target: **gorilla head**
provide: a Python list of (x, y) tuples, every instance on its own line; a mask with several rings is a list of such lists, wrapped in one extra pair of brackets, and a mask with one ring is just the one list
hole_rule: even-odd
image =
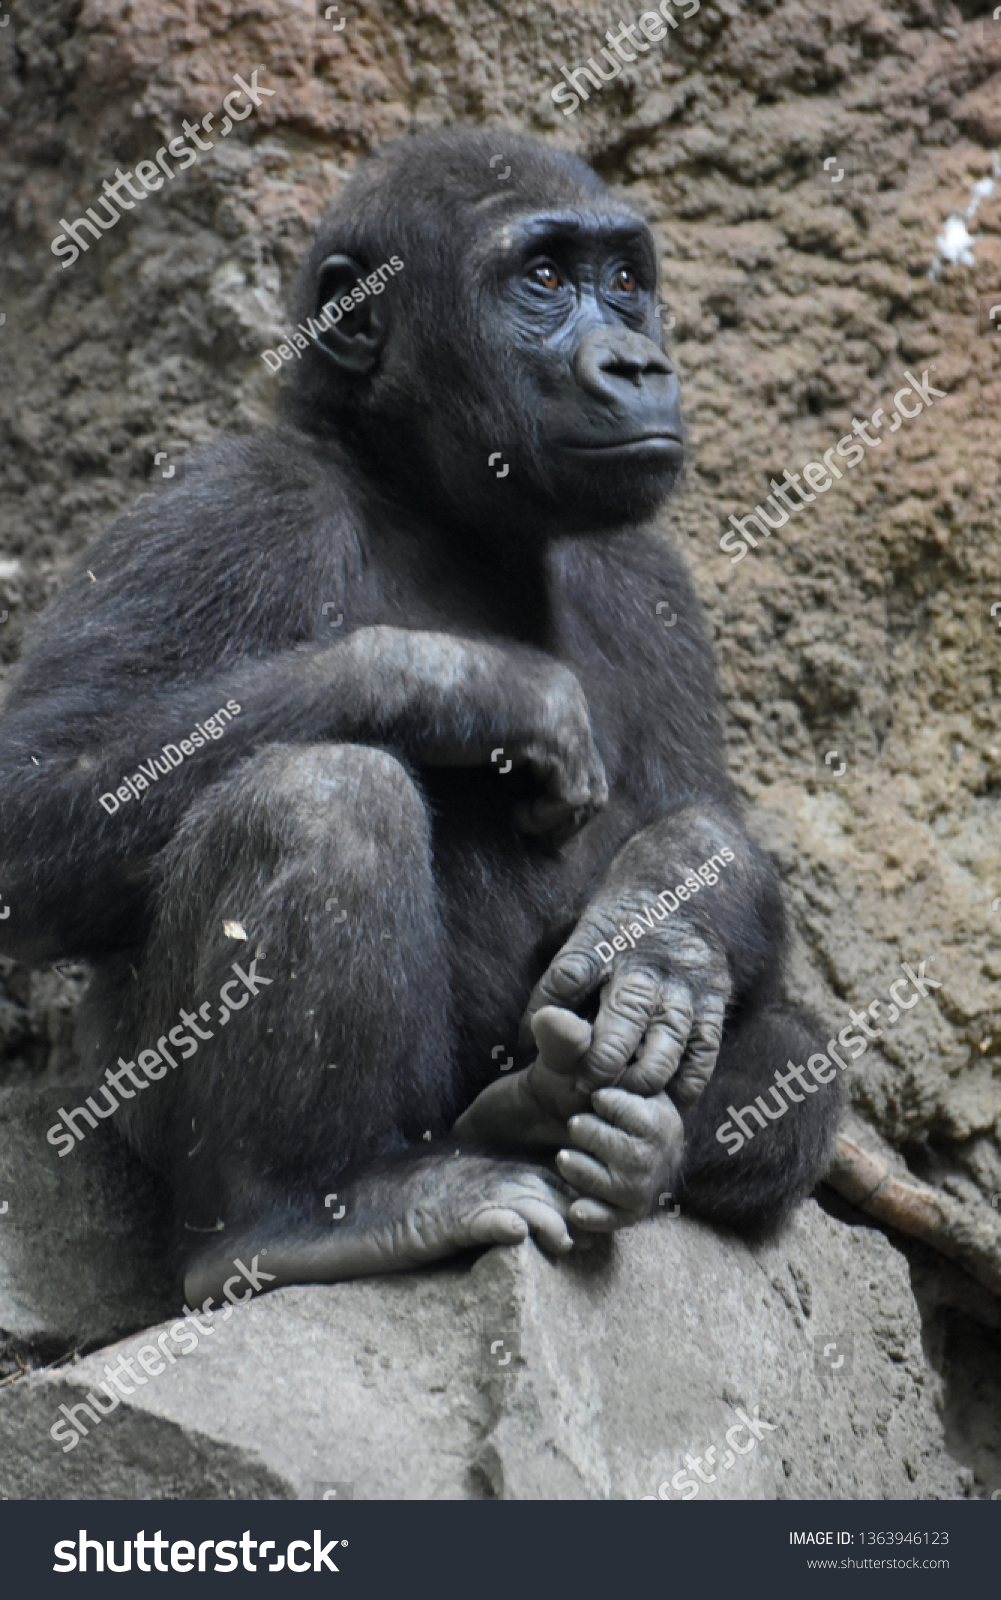
[(302, 275), (296, 313), (303, 323), (354, 292), (354, 310), (330, 309), (335, 322), (303, 356), (291, 401), (295, 423), (315, 435), (336, 435), (379, 484), (434, 518), (511, 535), (513, 517), (521, 537), (612, 528), (647, 517), (672, 489), (683, 459), (678, 382), (660, 343), (655, 245), (643, 218), (614, 200), (590, 168), (523, 137), (469, 131), (436, 133), (398, 142), (362, 164), (328, 217)]

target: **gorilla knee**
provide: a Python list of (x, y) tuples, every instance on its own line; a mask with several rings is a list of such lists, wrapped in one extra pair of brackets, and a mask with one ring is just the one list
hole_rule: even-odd
[(271, 856), (276, 848), (302, 850), (335, 843), (339, 856), (370, 847), (399, 849), (402, 842), (411, 850), (430, 844), (430, 830), (423, 799), (402, 763), (380, 748), (355, 745), (274, 746), (247, 762), (226, 785), (224, 796), (215, 795), (215, 822), (222, 815), (256, 853)]

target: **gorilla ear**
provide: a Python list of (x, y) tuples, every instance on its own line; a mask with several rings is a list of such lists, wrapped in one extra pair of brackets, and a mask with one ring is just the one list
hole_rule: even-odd
[(365, 269), (356, 261), (346, 255), (333, 255), (322, 261), (317, 274), (317, 296), (315, 314), (318, 320), (325, 313), (328, 326), (321, 334), (317, 342), (342, 370), (363, 375), (369, 373), (377, 364), (388, 336), (390, 319), (381, 291), (377, 294), (367, 285)]

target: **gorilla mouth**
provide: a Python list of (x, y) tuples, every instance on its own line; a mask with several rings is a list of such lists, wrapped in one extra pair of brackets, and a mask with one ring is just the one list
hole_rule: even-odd
[(656, 432), (623, 439), (614, 439), (604, 443), (579, 444), (568, 442), (564, 447), (575, 454), (588, 455), (633, 454), (653, 452), (670, 457), (683, 449), (683, 441), (678, 435), (667, 432)]

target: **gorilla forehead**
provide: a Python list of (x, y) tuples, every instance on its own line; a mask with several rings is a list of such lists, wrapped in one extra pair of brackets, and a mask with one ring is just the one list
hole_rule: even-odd
[[(312, 281), (320, 261), (334, 247), (359, 256), (412, 252), (422, 256), (430, 244), (439, 255), (446, 241), (461, 252), (471, 239), (483, 240), (486, 216), (500, 228), (506, 219), (536, 211), (605, 219), (613, 211), (616, 220), (643, 228), (643, 218), (612, 198), (600, 177), (579, 158), (555, 151), (523, 134), (478, 130), (439, 130), (392, 142), (362, 162), (325, 218), (304, 271), (304, 280)], [(494, 155), (502, 159), (489, 166)], [(503, 232), (494, 235), (503, 244)]]

